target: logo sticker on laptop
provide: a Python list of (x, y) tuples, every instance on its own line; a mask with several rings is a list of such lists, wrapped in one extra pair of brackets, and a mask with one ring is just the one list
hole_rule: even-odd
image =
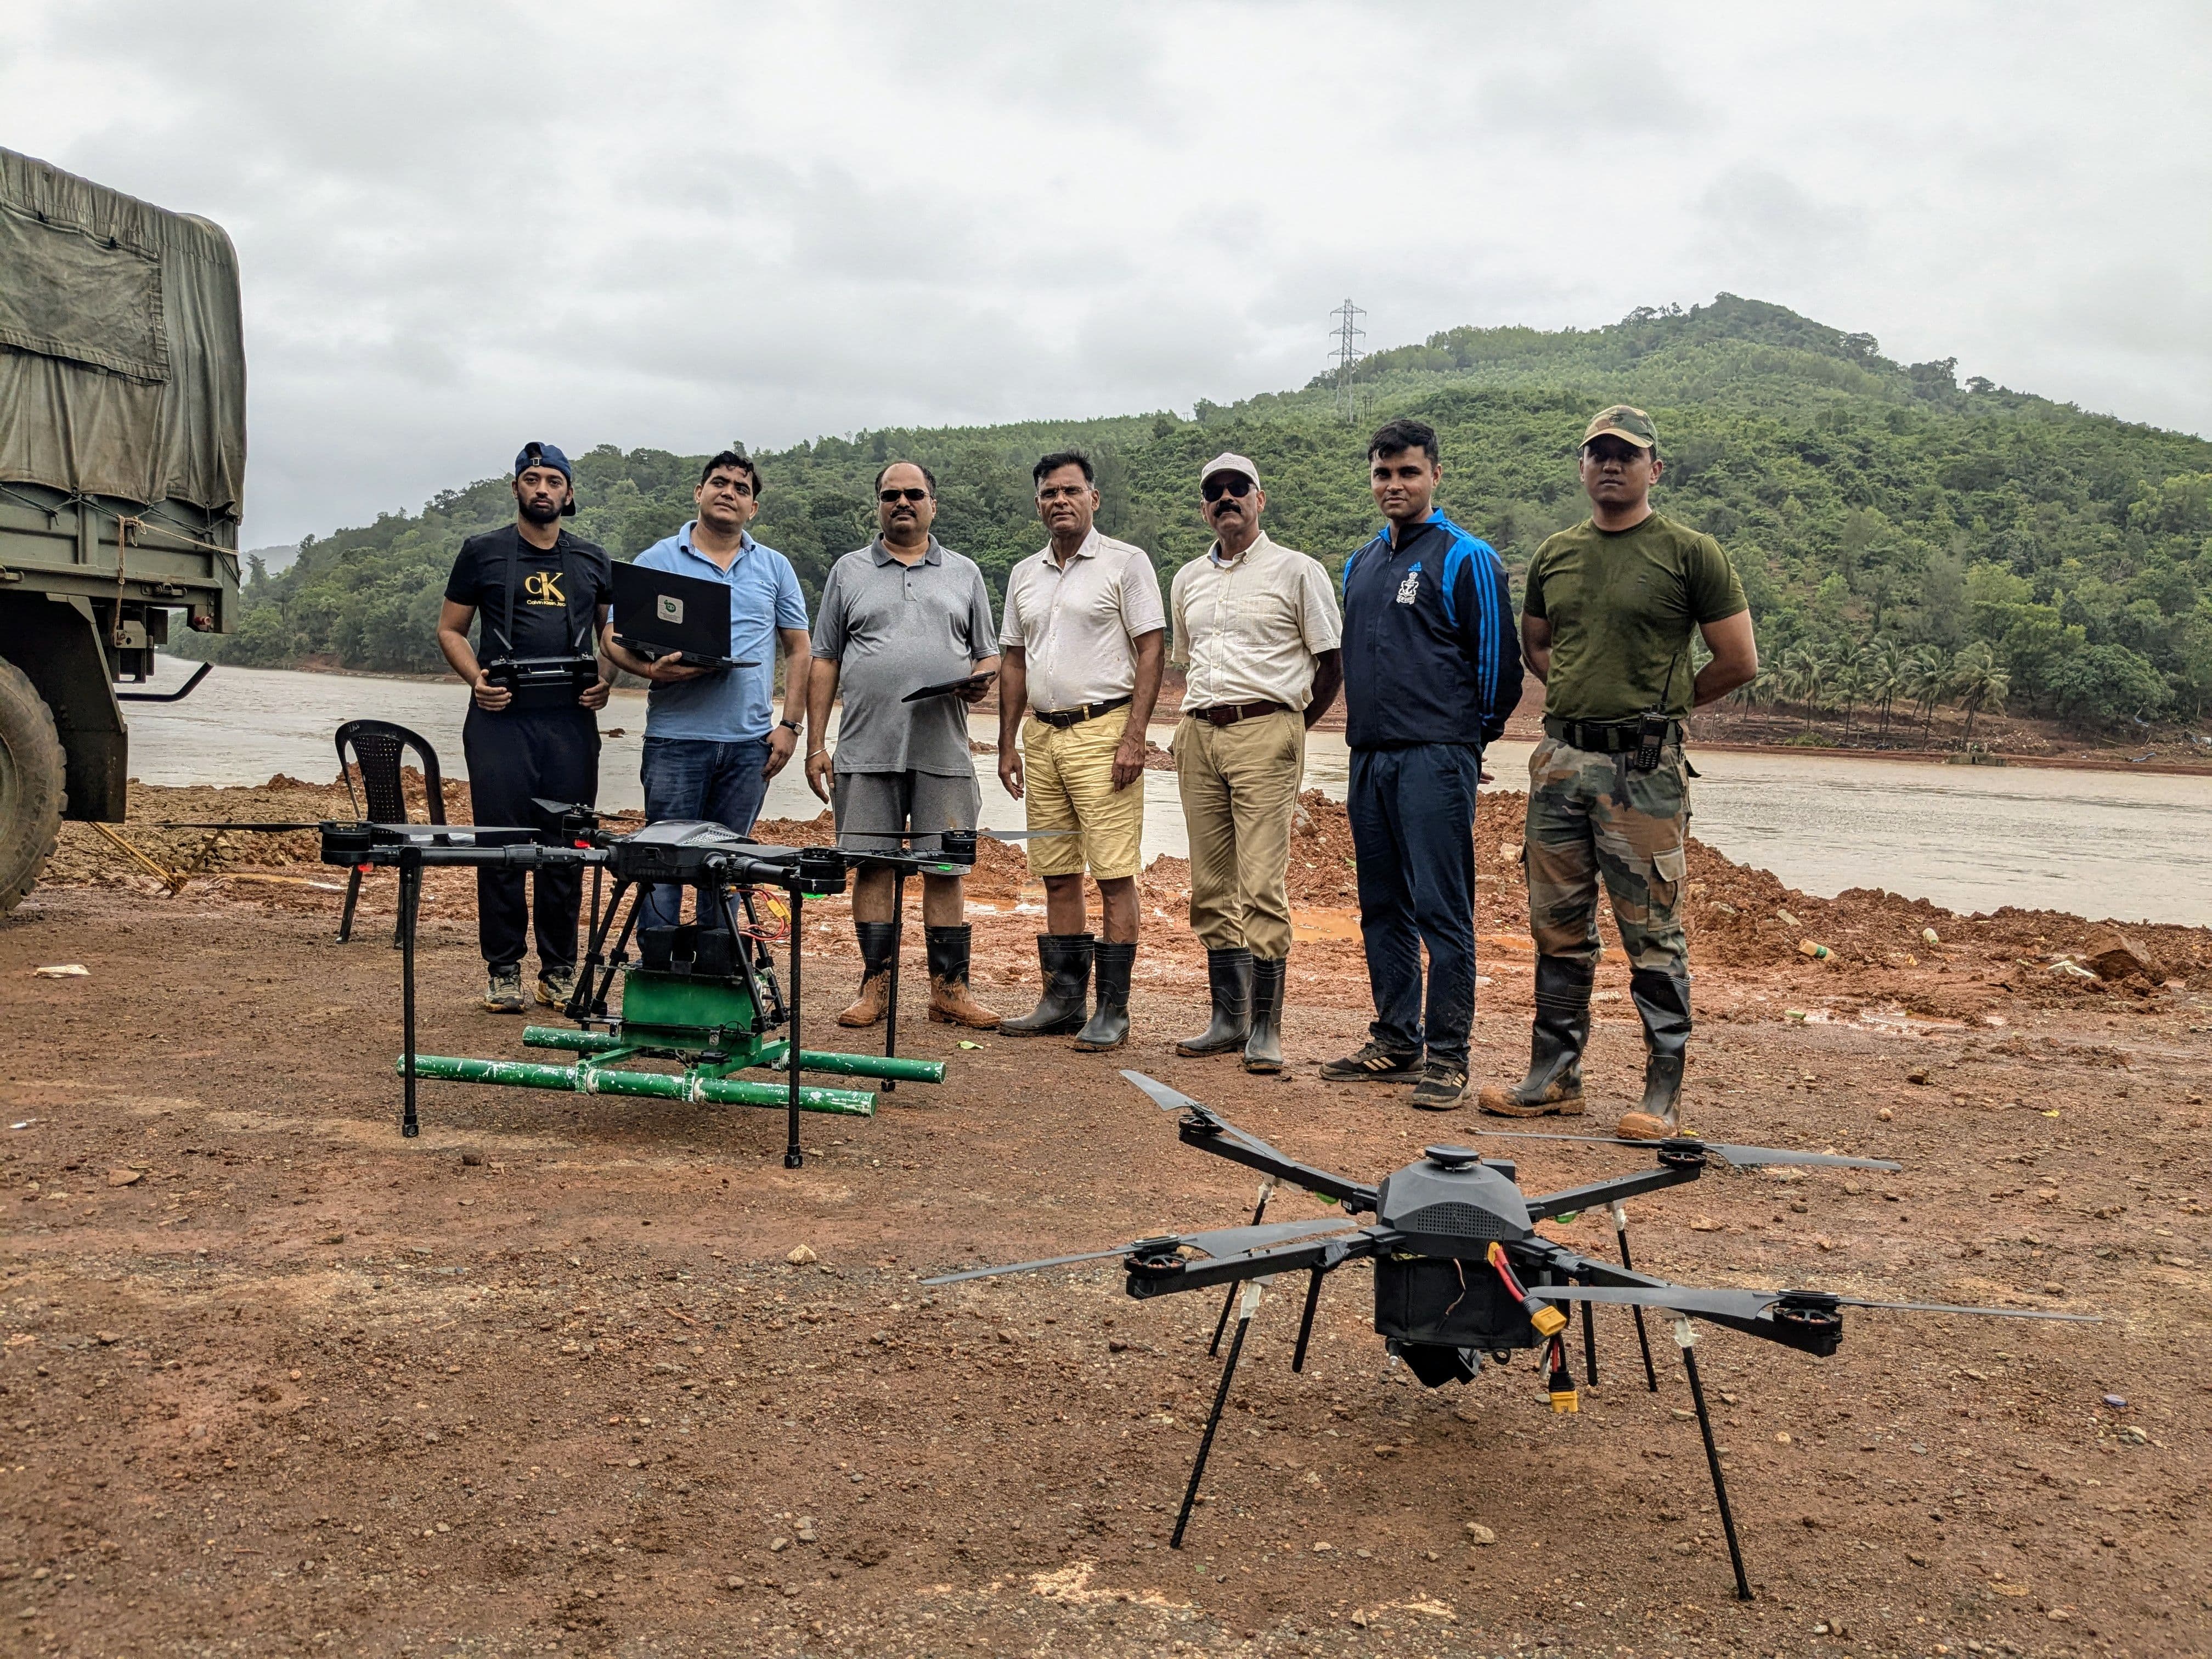
[(684, 619), (684, 604), (680, 598), (666, 594), (659, 594), (655, 596), (658, 619), (672, 623), (681, 623)]

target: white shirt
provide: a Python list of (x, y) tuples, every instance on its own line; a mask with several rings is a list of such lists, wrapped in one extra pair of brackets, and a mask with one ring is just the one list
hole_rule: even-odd
[(1342, 623), (1338, 600), (1326, 570), (1315, 558), (1274, 543), (1263, 532), (1234, 561), (1221, 562), (1219, 544), (1178, 569), (1170, 586), (1176, 660), (1188, 665), (1183, 708), (1193, 710), (1214, 705), (1273, 702), (1302, 712), (1310, 702), (1317, 654), (1340, 647)]
[(1028, 698), (1032, 709), (1056, 712), (1129, 696), (1136, 684), (1133, 639), (1166, 625), (1156, 573), (1143, 550), (1098, 533), (1095, 527), (1063, 569), (1049, 547), (1018, 562), (1009, 574), (1000, 638), (1001, 646), (1024, 651)]

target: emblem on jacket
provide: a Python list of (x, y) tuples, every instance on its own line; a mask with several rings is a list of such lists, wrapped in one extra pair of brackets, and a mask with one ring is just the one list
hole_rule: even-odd
[(1408, 568), (1395, 593), (1395, 603), (1402, 605), (1411, 605), (1416, 603), (1419, 592), (1421, 566), (1418, 562)]

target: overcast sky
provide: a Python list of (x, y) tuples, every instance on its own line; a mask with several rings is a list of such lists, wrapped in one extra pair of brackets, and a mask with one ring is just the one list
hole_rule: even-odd
[(1329, 310), (1349, 294), (1368, 310), (1369, 345), (1400, 344), (1455, 325), (1601, 325), (1638, 306), (1751, 295), (1875, 337), (1899, 361), (1957, 356), (1960, 370), (2130, 418), (2212, 434), (2212, 60), (2202, 6), (1852, 5), (992, 4), (194, 4), (180, 0), (14, 0), (0, 53), (0, 143), (228, 228), (241, 255), (252, 393), (246, 545), (295, 541), (501, 471), (523, 439), (703, 452), (735, 435), (762, 447), (854, 428), (1177, 408), (1299, 385), (1325, 365)]

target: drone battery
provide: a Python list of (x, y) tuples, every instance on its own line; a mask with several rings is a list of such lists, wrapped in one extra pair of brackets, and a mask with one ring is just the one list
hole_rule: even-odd
[(734, 935), (726, 928), (702, 928), (698, 930), (694, 944), (692, 970), (695, 975), (728, 978), (738, 972)]

